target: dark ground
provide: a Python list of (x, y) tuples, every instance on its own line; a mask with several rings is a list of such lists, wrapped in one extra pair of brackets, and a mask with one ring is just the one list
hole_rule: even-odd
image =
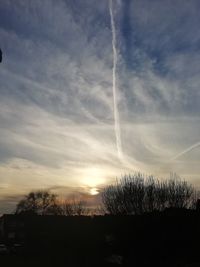
[(145, 266), (182, 267), (200, 267), (200, 213), (193, 211), (183, 211), (171, 210), (166, 212), (142, 215), (140, 216), (109, 216), (83, 217), (72, 217), (64, 218), (61, 216), (35, 216), (24, 219), (26, 227), (26, 235), (22, 248), (18, 251), (9, 253), (5, 255), (0, 255), (0, 266), (51, 266), (62, 267), (67, 266), (71, 267), (76, 266), (130, 266), (141, 267)]

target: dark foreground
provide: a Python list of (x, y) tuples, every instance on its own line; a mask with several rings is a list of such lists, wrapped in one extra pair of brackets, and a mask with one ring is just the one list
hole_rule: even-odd
[[(161, 213), (148, 214), (140, 216), (108, 216), (82, 217), (42, 216), (9, 216), (4, 219), (4, 224), (2, 232), (1, 243), (6, 245), (7, 251), (0, 254), (0, 266), (51, 266), (62, 267), (67, 266), (71, 267), (76, 266), (130, 266), (141, 267), (145, 266), (188, 267), (200, 267), (200, 213), (195, 211), (179, 210), (169, 210)], [(13, 249), (14, 243), (19, 245)]]

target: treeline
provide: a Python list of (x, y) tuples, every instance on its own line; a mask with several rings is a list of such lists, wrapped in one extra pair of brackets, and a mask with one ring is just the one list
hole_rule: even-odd
[(89, 214), (89, 210), (87, 207), (86, 202), (85, 202), (81, 200), (74, 199), (68, 200), (69, 199), (63, 200), (59, 200), (58, 196), (55, 194), (51, 193), (48, 191), (39, 190), (41, 191), (31, 192), (27, 195), (18, 203), (16, 207), (15, 214), (27, 214), (48, 215), (55, 215), (76, 216), (87, 215)]
[[(194, 209), (199, 208), (199, 191), (196, 190), (192, 184), (190, 184), (186, 181), (182, 180), (176, 175), (171, 175), (169, 179), (163, 180), (159, 180), (152, 176), (147, 177), (138, 172), (137, 174), (124, 176), (113, 184), (107, 186), (101, 191), (102, 202), (101, 209), (98, 209), (98, 213), (116, 215), (139, 215), (147, 212), (162, 211), (168, 208), (177, 208)], [(17, 214), (21, 214), (26, 213), (44, 215), (58, 215), (73, 216), (90, 215), (97, 212), (89, 210), (86, 202), (76, 199), (60, 201), (57, 195), (53, 194), (48, 191), (37, 191), (30, 193), (21, 200), (17, 205), (15, 212)]]

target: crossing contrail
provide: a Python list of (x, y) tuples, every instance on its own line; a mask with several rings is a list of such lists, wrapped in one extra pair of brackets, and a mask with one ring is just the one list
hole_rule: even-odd
[(116, 142), (118, 156), (121, 160), (123, 154), (122, 149), (121, 138), (121, 134), (120, 123), (118, 107), (117, 102), (117, 83), (116, 79), (117, 65), (118, 57), (117, 52), (117, 48), (116, 31), (114, 18), (113, 9), (113, 0), (109, 0), (109, 7), (111, 23), (112, 36), (112, 40), (113, 60), (112, 79), (113, 87), (113, 102), (114, 118), (114, 122)]
[(200, 142), (199, 142), (197, 143), (196, 143), (191, 146), (178, 154), (171, 159), (171, 161), (175, 160), (184, 155), (196, 148), (200, 146)]

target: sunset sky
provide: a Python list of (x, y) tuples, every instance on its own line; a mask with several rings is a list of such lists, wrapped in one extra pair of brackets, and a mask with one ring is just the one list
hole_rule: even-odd
[(124, 174), (139, 171), (159, 177), (167, 177), (170, 172), (175, 172), (198, 186), (200, 177), (200, 117), (200, 0), (194, 0), (113, 0), (113, 12), (116, 34), (117, 64), (116, 69), (116, 98), (118, 110), (122, 152), (120, 158), (117, 151), (113, 105), (113, 38), (108, 0), (0, 0), (0, 46), (3, 52), (3, 60), (0, 66), (0, 212), (12, 211), (18, 199), (31, 190), (47, 188), (64, 195), (71, 194), (95, 195), (101, 187)]

